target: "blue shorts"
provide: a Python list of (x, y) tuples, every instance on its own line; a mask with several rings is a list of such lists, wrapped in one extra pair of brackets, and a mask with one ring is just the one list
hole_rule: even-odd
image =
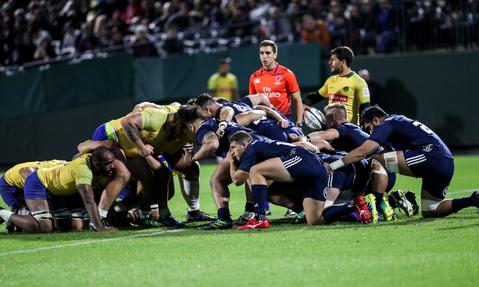
[(116, 133), (113, 127), (110, 123), (104, 123), (97, 128), (93, 134), (91, 139), (95, 141), (112, 140), (118, 142), (118, 138)]
[(258, 126), (255, 130), (255, 131), (268, 138), (274, 140), (284, 142), (289, 142), (289, 139), (288, 134), (286, 129), (284, 129), (279, 125), (275, 122), (274, 121), (268, 122), (270, 121), (267, 122), (258, 124)]
[(3, 175), (0, 179), (0, 195), (5, 203), (11, 208), (15, 206), (23, 206), (24, 204), (23, 194), (22, 190), (14, 186), (8, 184), (5, 179)]
[(323, 161), (313, 153), (303, 148), (295, 148), (290, 155), (280, 157), (283, 164), (298, 185), (298, 188), (302, 190), (304, 198), (311, 198), (317, 200), (324, 201), (326, 200), (325, 193), (327, 186), (328, 175), (326, 169), (323, 164)]
[(26, 180), (25, 184), (24, 191), (25, 200), (47, 200), (47, 194), (48, 192), (41, 181), (39, 179), (37, 173), (37, 171), (35, 171), (31, 174), (30, 174)]
[(432, 195), (441, 199), (444, 199), (446, 195), (448, 187), (452, 179), (454, 171), (454, 163), (453, 159), (449, 158), (434, 150), (435, 149), (428, 151), (422, 150), (407, 150), (403, 152), (408, 166), (415, 176), (423, 179), (422, 185), (422, 189), (427, 191)]
[(355, 170), (353, 165), (349, 165), (334, 171), (333, 173), (328, 176), (328, 182), (327, 186), (332, 188), (336, 188), (340, 190), (351, 190), (353, 186), (353, 182), (355, 177)]

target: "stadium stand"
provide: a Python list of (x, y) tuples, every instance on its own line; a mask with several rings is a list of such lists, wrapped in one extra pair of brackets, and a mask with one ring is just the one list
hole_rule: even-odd
[(324, 51), (339, 45), (348, 45), (358, 54), (367, 54), (418, 51), (436, 49), (456, 50), (473, 49), (477, 47), (479, 38), (478, 16), (479, 5), (477, 0), (463, 1), (363, 0), (323, 0), (228, 1), (206, 0), (190, 1), (124, 0), (53, 0), (47, 1), (9, 0), (2, 3), (0, 18), (0, 65), (3, 71), (9, 71), (6, 67), (31, 66), (78, 57), (85, 53), (90, 56), (97, 56), (107, 52), (130, 50), (137, 56), (164, 56), (177, 53), (195, 54), (202, 52), (212, 53), (233, 48), (253, 45), (264, 39), (271, 39), (277, 42), (294, 42), (319, 43)]

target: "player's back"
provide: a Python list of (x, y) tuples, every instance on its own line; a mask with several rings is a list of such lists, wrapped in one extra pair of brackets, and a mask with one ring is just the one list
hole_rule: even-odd
[(391, 115), (390, 117), (386, 118), (384, 122), (375, 129), (370, 137), (370, 139), (375, 141), (382, 145), (389, 143), (395, 150), (422, 149), (429, 152), (434, 149), (447, 157), (452, 158), (452, 155), (449, 149), (436, 133), (419, 121), (411, 119), (403, 115)]
[(369, 135), (360, 129), (360, 127), (354, 124), (347, 122), (341, 124), (334, 127), (339, 133), (339, 138), (332, 141), (331, 145), (337, 150), (345, 151), (349, 152), (354, 149), (358, 147), (366, 141), (369, 137)]

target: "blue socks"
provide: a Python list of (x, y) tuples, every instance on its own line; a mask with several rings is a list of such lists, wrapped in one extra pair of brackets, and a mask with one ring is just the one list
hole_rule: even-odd
[(265, 203), (267, 200), (267, 192), (268, 188), (267, 185), (252, 185), (251, 188), (255, 205), (255, 213), (261, 215), (265, 215), (266, 211), (266, 208)]

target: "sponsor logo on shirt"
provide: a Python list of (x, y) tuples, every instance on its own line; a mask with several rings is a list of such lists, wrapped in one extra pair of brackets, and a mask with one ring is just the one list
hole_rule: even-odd
[(272, 89), (269, 87), (263, 87), (263, 94), (265, 94), (268, 98), (275, 97), (279, 97), (282, 95), (278, 92), (272, 92)]
[(260, 83), (260, 79), (259, 78), (255, 78), (254, 80), (254, 84), (259, 84)]
[(370, 97), (370, 93), (368, 88), (366, 86), (362, 91), (363, 97)]
[(331, 101), (336, 102), (348, 102), (348, 96), (346, 96), (338, 94), (329, 94), (329, 96), (328, 96)]

